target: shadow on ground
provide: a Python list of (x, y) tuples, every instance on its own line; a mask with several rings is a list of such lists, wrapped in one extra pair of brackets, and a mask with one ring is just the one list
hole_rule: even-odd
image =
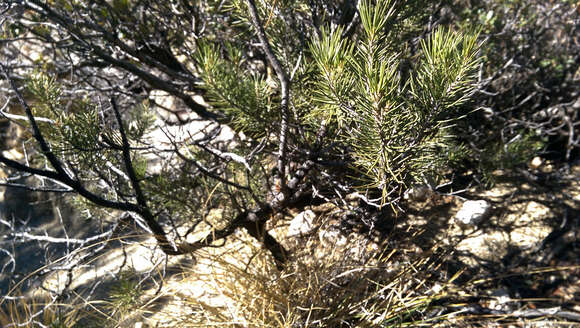
[[(526, 315), (531, 318), (547, 316), (562, 320), (580, 322), (580, 259), (578, 255), (580, 248), (580, 167), (575, 166), (566, 174), (558, 172), (546, 176), (540, 181), (531, 181), (529, 175), (516, 174), (498, 176), (494, 188), (487, 190), (471, 190), (463, 196), (468, 199), (484, 199), (493, 204), (494, 209), (490, 216), (476, 227), (465, 227), (454, 222), (453, 218), (461, 202), (437, 203), (429, 200), (412, 204), (406, 216), (398, 221), (397, 226), (389, 236), (387, 243), (405, 249), (410, 253), (424, 252), (437, 248), (448, 253), (441, 267), (441, 275), (448, 278), (463, 271), (454, 284), (470, 295), (442, 300), (441, 305), (447, 301), (448, 311), (459, 311), (465, 314), (496, 316), (497, 323), (504, 319), (509, 321), (511, 315)], [(551, 309), (549, 315), (538, 309)], [(458, 303), (465, 303), (460, 307), (451, 305)]]

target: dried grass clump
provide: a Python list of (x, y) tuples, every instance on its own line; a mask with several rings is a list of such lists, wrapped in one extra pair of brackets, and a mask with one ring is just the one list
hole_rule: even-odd
[(6, 298), (0, 304), (0, 326), (6, 328), (12, 327), (25, 328), (50, 327), (53, 328), (63, 328), (74, 327), (83, 314), (80, 305), (58, 303), (50, 299), (37, 299), (21, 296)]
[(345, 252), (344, 247), (328, 248), (328, 257), (299, 257), (311, 251), (304, 249), (296, 254), (284, 272), (277, 272), (268, 257), (256, 247), (248, 262), (234, 261), (226, 256), (217, 256), (209, 254), (208, 263), (213, 263), (212, 269), (201, 274), (195, 270), (185, 275), (180, 284), (191, 285), (203, 280), (205, 291), (204, 296), (190, 297), (184, 296), (182, 305), (190, 310), (189, 314), (170, 324), (175, 327), (206, 327), (210, 326), (231, 327), (370, 327), (430, 326), (429, 315), (432, 320), (435, 315), (429, 309), (434, 300), (444, 296), (446, 283), (438, 283), (434, 276), (441, 257), (426, 251), (410, 261), (403, 260), (402, 251), (396, 250), (359, 261), (352, 258), (337, 256), (336, 252)]

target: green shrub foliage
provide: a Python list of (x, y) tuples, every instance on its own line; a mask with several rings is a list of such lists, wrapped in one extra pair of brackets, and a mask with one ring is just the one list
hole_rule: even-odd
[[(266, 230), (266, 221), (287, 209), (325, 200), (344, 205), (347, 195), (358, 197), (361, 206), (383, 209), (389, 204), (396, 209), (405, 190), (417, 183), (435, 186), (454, 169), (477, 169), (481, 175), (498, 167), (516, 167), (565, 134), (568, 159), (576, 145), (577, 118), (570, 111), (578, 60), (573, 54), (573, 24), (539, 15), (540, 3), (528, 6), (522, 1), (471, 1), (473, 9), (465, 9), (464, 2), (397, 0), (328, 1), (211, 0), (195, 3), (184, 1), (141, 1), (85, 2), (74, 0), (36, 1), (6, 1), (2, 6), (2, 78), (8, 97), (6, 116), (25, 131), (18, 150), (26, 159), (10, 158), (0, 153), (0, 162), (14, 178), (21, 173), (41, 177), (46, 190), (72, 192), (82, 199), (83, 213), (102, 213), (96, 209), (118, 210), (155, 237), (166, 254), (186, 254), (224, 240), (240, 227), (264, 243), (279, 265), (285, 261), (285, 250)], [(553, 21), (569, 42), (565, 48), (553, 46), (555, 33), (535, 34), (535, 28)], [(570, 2), (552, 11), (575, 22)], [(530, 50), (535, 36), (548, 46), (546, 54)], [(207, 219), (213, 208), (226, 206), (222, 216)], [(542, 113), (546, 106), (560, 114), (551, 119)]]

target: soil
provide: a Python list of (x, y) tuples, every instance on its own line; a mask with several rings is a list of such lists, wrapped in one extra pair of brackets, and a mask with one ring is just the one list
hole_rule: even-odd
[[(580, 166), (561, 166), (558, 170), (551, 165), (524, 172), (514, 173), (498, 172), (495, 186), (488, 190), (471, 188), (462, 196), (468, 199), (483, 199), (493, 204), (493, 212), (485, 221), (476, 226), (466, 227), (454, 222), (453, 218), (462, 201), (458, 199), (448, 202), (427, 201), (413, 204), (406, 220), (399, 223), (391, 236), (392, 243), (422, 252), (435, 248), (449, 253), (442, 264), (440, 273), (445, 277), (451, 277), (461, 270), (461, 275), (454, 282), (460, 292), (452, 302), (463, 302), (462, 308), (463, 314), (486, 315), (494, 320), (481, 322), (478, 318), (467, 326), (490, 326), (499, 325), (503, 322), (519, 323), (516, 327), (553, 327), (556, 320), (558, 327), (578, 324), (580, 317), (580, 259), (577, 254), (580, 249)], [(552, 315), (541, 315), (539, 309), (552, 309)], [(522, 313), (532, 314), (537, 310), (536, 316), (524, 317)], [(546, 318), (533, 324), (532, 318)]]
[[(309, 228), (289, 238), (286, 233), (292, 217), (281, 218), (271, 231), (293, 254), (294, 261), (325, 261), (330, 263), (346, 259), (353, 263), (369, 263), (380, 254), (390, 253), (392, 269), (423, 257), (436, 257), (438, 262), (429, 288), (435, 288), (440, 284), (447, 284), (447, 296), (438, 299), (439, 314), (455, 312), (461, 315), (461, 321), (449, 320), (449, 326), (479, 327), (488, 326), (540, 327), (563, 326), (563, 322), (580, 324), (580, 237), (580, 165), (556, 167), (552, 166), (548, 171), (545, 166), (521, 172), (497, 172), (495, 186), (487, 190), (472, 188), (458, 196), (450, 197), (434, 193), (422, 200), (408, 201), (407, 212), (398, 216), (379, 218), (376, 225), (391, 226), (378, 233), (344, 224), (345, 212), (331, 204), (301, 210), (317, 214)], [(152, 325), (171, 326), (173, 319), (191, 311), (186, 300), (195, 299), (214, 309), (235, 309), (235, 298), (224, 291), (225, 279), (231, 279), (225, 273), (232, 265), (259, 268), (264, 275), (275, 275), (269, 258), (251, 238), (240, 232), (221, 247), (207, 249), (192, 256), (173, 257), (168, 263), (149, 238), (136, 238), (111, 245), (81, 267), (73, 271), (74, 281), (68, 288), (78, 295), (106, 298), (110, 285), (114, 284), (121, 271), (128, 270), (153, 279), (141, 285), (148, 314), (130, 318), (131, 325), (141, 322)], [(493, 212), (477, 226), (463, 226), (454, 221), (454, 216), (466, 199), (476, 200), (483, 199), (493, 204)], [(56, 271), (42, 279), (41, 285), (48, 290), (60, 290), (69, 271)], [(14, 205), (14, 199), (22, 201), (29, 198), (11, 193), (0, 204), (4, 209)], [(57, 220), (54, 215), (38, 216), (48, 221)], [(86, 234), (86, 227), (78, 226), (80, 235)], [(94, 282), (101, 285), (95, 294)], [(43, 228), (55, 222), (44, 222)], [(38, 259), (31, 253), (31, 260)]]

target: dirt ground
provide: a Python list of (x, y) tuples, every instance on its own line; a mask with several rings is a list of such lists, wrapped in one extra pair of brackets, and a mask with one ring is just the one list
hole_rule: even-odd
[(467, 227), (458, 224), (452, 219), (464, 200), (458, 199), (429, 199), (422, 203), (412, 204), (407, 219), (399, 222), (391, 237), (393, 243), (406, 244), (408, 249), (423, 252), (436, 247), (449, 253), (442, 265), (441, 273), (448, 277), (461, 270), (462, 274), (455, 282), (458, 288), (458, 298), (451, 301), (462, 303), (461, 308), (457, 307), (462, 314), (485, 315), (495, 318), (490, 321), (479, 322), (480, 318), (474, 319), (470, 326), (492, 326), (507, 322), (523, 327), (575, 326), (580, 325), (580, 222), (580, 166), (555, 168), (551, 166), (525, 172), (497, 172), (495, 186), (489, 190), (471, 189), (461, 196), (467, 199), (485, 199), (493, 205), (492, 213), (480, 225)]
[[(421, 258), (438, 258), (429, 289), (455, 278), (445, 297), (437, 299), (440, 314), (447, 310), (463, 318), (460, 322), (449, 321), (449, 326), (480, 327), (550, 327), (580, 324), (580, 198), (580, 165), (564, 167), (522, 172), (497, 172), (493, 189), (471, 189), (454, 197), (433, 193), (421, 201), (409, 201), (407, 212), (395, 217), (379, 218), (377, 232), (345, 223), (344, 210), (330, 203), (299, 210), (289, 217), (278, 220), (271, 231), (293, 253), (293, 260), (302, 263), (306, 261), (337, 263), (346, 259), (351, 263), (371, 263), (378, 254), (391, 253), (388, 265), (390, 271)], [(225, 287), (240, 283), (225, 272), (233, 265), (261, 270), (262, 276), (273, 275), (271, 261), (256, 242), (243, 233), (237, 233), (225, 246), (209, 249), (193, 256), (174, 257), (168, 262), (149, 240), (136, 238), (127, 243), (116, 243), (74, 272), (75, 281), (69, 288), (79, 295), (93, 290), (93, 297), (105, 298), (120, 272), (128, 270), (142, 276), (157, 277), (141, 285), (143, 301), (140, 315), (127, 319), (130, 325), (171, 326), (175, 318), (191, 312), (191, 299), (214, 310), (237, 311), (235, 293)], [(453, 219), (464, 201), (484, 199), (492, 204), (494, 210), (477, 226), (462, 226)], [(41, 287), (58, 291), (69, 271), (56, 272), (45, 277)], [(307, 226), (292, 227), (292, 221), (299, 216), (310, 218)], [(93, 288), (95, 282), (99, 282), (99, 289)]]

